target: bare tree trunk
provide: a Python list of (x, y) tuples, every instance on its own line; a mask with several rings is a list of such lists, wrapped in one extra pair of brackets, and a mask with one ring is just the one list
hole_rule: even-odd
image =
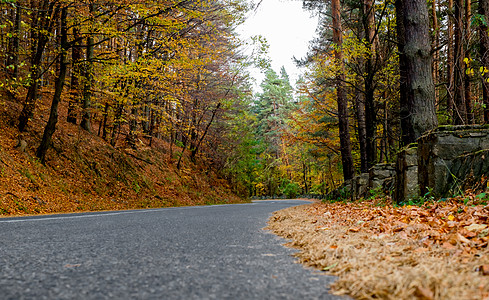
[(221, 103), (218, 103), (218, 104), (214, 110), (213, 110), (211, 118), (198, 142), (192, 150), (191, 153), (191, 158), (194, 159), (205, 137), (208, 132), (209, 129), (212, 124), (216, 114), (221, 106)]
[(356, 99), (356, 109), (358, 128), (358, 137), (360, 149), (360, 162), (361, 160), (360, 173), (364, 173), (368, 172), (367, 160), (368, 160), (366, 148), (367, 148), (367, 137), (365, 119), (365, 109), (364, 96), (362, 93), (358, 93)]
[(470, 66), (470, 50), (469, 48), (471, 36), (470, 22), (471, 14), (471, 0), (465, 0), (465, 39), (464, 37), (465, 42), (464, 51), (465, 55), (464, 59), (467, 58), (469, 62), (465, 65), (464, 80), (464, 98), (466, 107), (467, 121), (468, 124), (473, 124), (475, 123), (472, 99), (471, 88), (471, 80), (470, 75), (467, 71)]
[(51, 143), (52, 137), (55, 131), (58, 118), (58, 106), (61, 99), (61, 95), (65, 81), (68, 63), (66, 57), (66, 52), (69, 47), (67, 36), (67, 15), (68, 11), (67, 7), (64, 7), (61, 12), (60, 27), (61, 27), (60, 34), (61, 46), (59, 75), (55, 83), (55, 90), (52, 102), (49, 119), (44, 131), (41, 143), (36, 152), (36, 156), (40, 159), (41, 163), (45, 164), (45, 155)]
[(20, 34), (21, 14), (22, 14), (21, 5), (22, 5), (18, 0), (15, 9), (11, 9), (12, 35), (8, 40), (8, 50), (6, 62), (7, 70), (8, 75), (10, 79), (17, 78), (18, 76), (19, 56), (20, 38)]
[(82, 37), (81, 37), (79, 28), (76, 25), (73, 29), (73, 36), (72, 61), (71, 76), (70, 97), (69, 101), (68, 108), (67, 122), (74, 124), (78, 123), (77, 122), (77, 113), (76, 109), (79, 102), (80, 86), (80, 82), (81, 68), (80, 68), (82, 57), (81, 41)]
[[(339, 126), (340, 144), (343, 168), (343, 174), (344, 180), (352, 179), (354, 174), (353, 161), (351, 150), (351, 145), (349, 128), (347, 94), (344, 86), (345, 76), (344, 72), (340, 71), (336, 76), (336, 87), (338, 111)], [(333, 30), (333, 42), (336, 44), (335, 57), (336, 62), (340, 64), (340, 69), (343, 70), (343, 60), (341, 48), (342, 46), (342, 31), (340, 11), (340, 0), (332, 0), (331, 10), (332, 8)]]
[(410, 121), (414, 135), (414, 139), (408, 142), (413, 142), (425, 132), (435, 128), (438, 124), (436, 115), (435, 104), (435, 89), (432, 74), (432, 62), (429, 29), (429, 16), (426, 1), (422, 0), (405, 0), (401, 2), (402, 4), (402, 17), (404, 29), (404, 43), (402, 59), (405, 59), (405, 70), (407, 93), (407, 102), (405, 105), (409, 110), (407, 117)]
[(39, 80), (41, 72), (41, 65), (45, 48), (49, 38), (48, 34), (52, 32), (55, 18), (53, 14), (54, 10), (54, 2), (50, 3), (48, 0), (44, 0), (40, 8), (36, 7), (32, 8), (37, 11), (33, 15), (32, 31), (31, 34), (34, 55), (31, 60), (30, 73), (31, 82), (30, 83), (23, 108), (20, 114), (18, 128), (20, 132), (24, 132), (30, 119), (33, 117), (35, 107), (38, 97)]
[(105, 104), (103, 116), (102, 127), (102, 140), (103, 138), (106, 142), (107, 140), (107, 132), (108, 134), (107, 128), (108, 114), (110, 106), (110, 104), (106, 102)]
[(136, 139), (137, 127), (138, 111), (137, 107), (133, 105), (133, 106), (131, 110), (131, 114), (129, 122), (129, 132), (127, 136), (126, 137), (126, 141), (131, 148), (136, 149)]
[(377, 163), (377, 145), (376, 141), (377, 133), (377, 120), (375, 100), (374, 81), (375, 72), (374, 67), (374, 61), (376, 53), (375, 40), (375, 24), (373, 0), (365, 0), (364, 3), (363, 15), (364, 15), (363, 19), (365, 33), (370, 51), (365, 62), (365, 72), (366, 74), (364, 82), (365, 96), (365, 113), (366, 137), (367, 170)]
[(455, 53), (454, 92), (454, 101), (453, 120), (454, 124), (458, 125), (467, 123), (467, 114), (465, 100), (465, 90), (464, 75), (465, 65), (464, 61), (465, 52), (463, 46), (464, 29), (463, 22), (463, 12), (464, 0), (456, 0), (455, 5)]
[(454, 89), (453, 91), (454, 83), (454, 64), (453, 41), (453, 37), (454, 33), (453, 31), (454, 21), (453, 12), (452, 14), (453, 8), (453, 0), (448, 0), (448, 16), (447, 45), (447, 85), (446, 89), (447, 93), (447, 112), (449, 115), (453, 113), (454, 101)]
[(404, 0), (396, 0), (395, 4), (396, 12), (396, 21), (399, 57), (400, 85), (399, 102), (400, 100), (400, 116), (401, 138), (401, 146), (406, 146), (415, 141), (416, 139), (412, 124), (412, 120), (410, 117), (410, 107), (407, 95), (408, 91), (407, 78), (407, 70), (405, 49), (405, 37), (404, 14)]
[[(432, 0), (432, 9), (433, 29), (434, 33), (435, 33), (433, 38), (432, 49), (434, 49), (433, 66), (433, 80), (435, 84), (435, 86), (438, 82), (439, 62), (440, 55), (439, 46), (440, 32), (438, 23), (437, 10), (437, 0)], [(438, 107), (439, 101), (439, 95), (438, 90), (439, 89), (435, 88), (435, 99), (436, 107)]]
[[(91, 102), (92, 92), (94, 65), (94, 49), (93, 28), (91, 29), (87, 37), (86, 53), (85, 76), (85, 81), (83, 89), (82, 102), (82, 118), (80, 126), (86, 131), (91, 132)], [(95, 6), (92, 0), (89, 5), (90, 19), (90, 25), (94, 26), (93, 16), (95, 12)]]
[[(480, 37), (480, 56), (483, 66), (489, 69), (489, 27), (487, 23), (489, 19), (489, 1), (479, 1), (479, 7), (478, 11), (480, 15), (484, 16), (486, 21), (485, 25), (482, 21), (479, 29)], [(482, 77), (482, 91), (484, 107), (484, 123), (489, 123), (489, 73), (484, 73)]]

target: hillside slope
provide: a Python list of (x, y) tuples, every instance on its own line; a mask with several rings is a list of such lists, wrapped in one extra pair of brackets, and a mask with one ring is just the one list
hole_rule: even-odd
[[(121, 136), (114, 147), (93, 133), (89, 133), (72, 124), (66, 122), (66, 107), (61, 107), (59, 121), (53, 139), (53, 144), (47, 154), (46, 164), (42, 165), (35, 156), (49, 113), (49, 94), (39, 105), (26, 133), (21, 136), (28, 143), (24, 151), (18, 147), (19, 133), (15, 126), (21, 107), (18, 103), (0, 99), (0, 180), (0, 216), (47, 213), (146, 208), (225, 203), (237, 203), (245, 201), (232, 193), (226, 181), (220, 178), (201, 161), (194, 163), (186, 158), (180, 171), (175, 168), (175, 158), (171, 159), (167, 144), (160, 140), (154, 138), (150, 148), (147, 141), (140, 140), (137, 149), (127, 148)], [(95, 132), (99, 124), (94, 123)]]

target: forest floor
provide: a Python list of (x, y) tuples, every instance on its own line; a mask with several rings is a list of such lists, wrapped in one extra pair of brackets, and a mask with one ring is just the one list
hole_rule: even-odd
[(94, 123), (94, 133), (89, 133), (72, 124), (66, 122), (67, 108), (62, 105), (56, 132), (53, 137), (53, 145), (48, 152), (45, 165), (41, 164), (34, 154), (42, 138), (42, 131), (49, 115), (49, 103), (40, 102), (26, 132), (21, 137), (28, 143), (24, 152), (18, 147), (19, 133), (15, 126), (21, 107), (18, 103), (2, 99), (0, 103), (0, 170), (0, 216), (11, 216), (37, 214), (151, 208), (208, 204), (241, 203), (246, 201), (236, 196), (231, 190), (226, 180), (222, 179), (206, 165), (209, 163), (202, 159), (193, 162), (185, 156), (180, 171), (175, 167), (180, 149), (175, 147), (171, 152), (168, 144), (158, 139), (153, 139), (151, 148), (147, 139), (138, 140), (137, 150), (125, 145), (123, 134), (119, 135), (115, 148), (97, 135), (98, 123)]
[(464, 196), (451, 199), (441, 202), (427, 202), (420, 206), (393, 206), (389, 198), (380, 198), (355, 202), (317, 203), (289, 208), (275, 213), (270, 219), (268, 228), (274, 233), (291, 240), (287, 245), (298, 249), (297, 257), (300, 263), (322, 270), (329, 274), (338, 276), (338, 280), (332, 285), (332, 292), (341, 295), (348, 295), (356, 299), (489, 299), (489, 207), (486, 193), (476, 195), (468, 193)]

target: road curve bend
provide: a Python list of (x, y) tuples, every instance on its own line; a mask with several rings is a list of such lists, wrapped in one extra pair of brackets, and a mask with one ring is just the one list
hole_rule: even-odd
[(328, 294), (327, 286), (335, 279), (294, 263), (293, 250), (283, 247), (284, 240), (263, 230), (272, 211), (306, 203), (298, 200), (283, 200), (279, 201), (259, 201), (249, 204), (170, 208), (145, 210), (42, 216), (0, 219), (0, 299), (346, 299)]

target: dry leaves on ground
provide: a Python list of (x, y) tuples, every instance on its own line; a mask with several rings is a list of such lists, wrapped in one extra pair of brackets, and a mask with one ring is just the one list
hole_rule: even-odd
[(302, 263), (324, 270), (340, 277), (331, 289), (337, 294), (346, 294), (359, 299), (489, 299), (489, 253), (488, 249), (489, 235), (489, 206), (476, 205), (465, 198), (465, 202), (461, 199), (453, 199), (443, 202), (433, 202), (420, 207), (416, 206), (394, 207), (390, 205), (378, 206), (380, 199), (355, 203), (319, 203), (286, 209), (275, 213), (269, 224), (269, 229), (281, 236), (292, 239), (290, 245), (301, 250), (297, 255)]

